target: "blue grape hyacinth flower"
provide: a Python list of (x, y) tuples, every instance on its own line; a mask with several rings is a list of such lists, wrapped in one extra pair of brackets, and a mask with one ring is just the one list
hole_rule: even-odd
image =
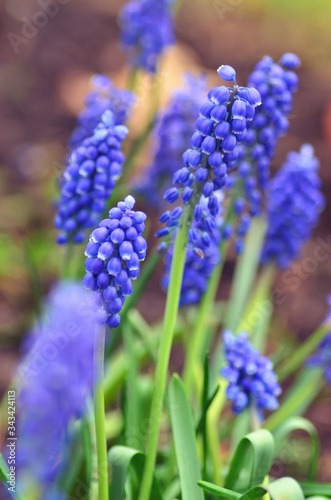
[(86, 229), (95, 226), (104, 210), (116, 184), (116, 180), (120, 177), (125, 157), (121, 150), (122, 144), (129, 130), (123, 125), (114, 125), (114, 114), (107, 109), (102, 115), (100, 124), (96, 128), (91, 137), (87, 138), (71, 153), (68, 165), (66, 167), (61, 180), (61, 196), (59, 202), (58, 212), (55, 218), (55, 226), (59, 231), (57, 241), (60, 245), (72, 242), (78, 244), (84, 242), (86, 238)]
[(308, 358), (306, 363), (308, 367), (317, 367), (322, 368), (324, 373), (324, 378), (331, 387), (331, 295), (328, 295), (328, 302), (329, 310), (323, 322), (330, 326), (330, 331), (327, 335), (318, 346), (316, 353)]
[[(218, 86), (213, 88), (209, 91), (207, 99), (200, 108), (200, 115), (196, 123), (196, 129), (191, 139), (191, 148), (185, 151), (183, 155), (184, 166), (175, 172), (173, 179), (174, 186), (165, 191), (164, 199), (170, 203), (174, 203), (181, 198), (184, 206), (190, 206), (192, 213), (194, 210), (194, 220), (202, 225), (201, 238), (205, 234), (210, 236), (215, 226), (215, 219), (220, 209), (218, 200), (215, 193), (226, 185), (228, 178), (228, 173), (235, 164), (238, 157), (238, 144), (245, 138), (248, 121), (253, 119), (255, 112), (255, 108), (261, 104), (261, 98), (259, 92), (253, 88), (239, 87), (236, 82), (235, 71), (229, 66), (222, 66), (217, 70), (220, 77), (234, 83), (234, 87)], [(166, 226), (155, 234), (159, 237), (167, 235), (178, 225), (181, 214), (176, 206), (175, 211), (168, 219), (164, 220)], [(199, 208), (199, 202), (202, 194), (208, 201), (207, 209)], [(189, 238), (189, 244), (198, 249), (200, 245)]]
[(156, 73), (158, 60), (166, 48), (174, 43), (174, 25), (172, 8), (174, 3), (173, 0), (130, 0), (123, 8), (120, 14), (119, 19), (121, 27), (121, 41), (124, 48), (129, 51), (131, 63), (134, 67), (141, 68), (149, 72)]
[(318, 221), (319, 215), (324, 205), (324, 198), (321, 192), (321, 181), (318, 175), (319, 162), (315, 156), (313, 146), (306, 144), (301, 147), (300, 152), (290, 152), (282, 167), (270, 183), (268, 191), (266, 208), (268, 225), (262, 257), (262, 262), (274, 262), (281, 268), (286, 268), (290, 266), (291, 262), (300, 256), (303, 246), (310, 238), (312, 230)]
[(226, 392), (227, 399), (232, 402), (232, 409), (235, 414), (239, 414), (252, 405), (256, 408), (261, 418), (264, 410), (271, 411), (277, 410), (279, 404), (277, 399), (281, 392), (281, 388), (277, 381), (277, 377), (274, 372), (272, 362), (254, 349), (248, 339), (248, 334), (244, 332), (239, 333), (236, 338), (231, 332), (227, 331), (223, 335), (226, 365), (221, 371), (221, 375), (229, 382)]
[(283, 55), (278, 64), (269, 56), (264, 57), (257, 64), (254, 70), (248, 79), (248, 86), (256, 88), (262, 97), (262, 105), (258, 107), (252, 120), (247, 123), (247, 132), (239, 148), (237, 170), (228, 189), (232, 189), (239, 184), (242, 185), (240, 195), (234, 207), (238, 220), (235, 230), (238, 250), (243, 247), (243, 239), (249, 227), (249, 219), (260, 214), (265, 198), (265, 194), (270, 175), (270, 167), (280, 137), (287, 132), (289, 125), (288, 116), (292, 109), (293, 95), (298, 87), (298, 78), (293, 69), (299, 68), (300, 60), (295, 54), (288, 53)]
[(173, 174), (182, 166), (182, 156), (187, 147), (195, 127), (196, 118), (198, 114), (206, 92), (206, 77), (203, 75), (196, 77), (189, 73), (185, 75), (185, 88), (175, 90), (165, 110), (159, 114), (153, 133), (153, 142), (156, 146), (152, 162), (148, 168), (135, 180), (134, 187), (138, 193), (148, 200), (148, 203), (158, 207), (162, 204), (162, 197), (165, 190), (171, 186)]
[[(200, 222), (193, 221), (192, 226), (189, 230), (189, 236), (191, 240), (199, 244), (200, 252), (190, 246), (186, 250), (185, 263), (182, 282), (180, 301), (180, 306), (188, 306), (200, 302), (201, 298), (206, 291), (208, 286), (209, 280), (215, 268), (221, 261), (220, 245), (221, 239), (221, 227), (223, 223), (222, 213), (220, 211), (218, 215), (215, 219), (215, 226), (210, 235), (202, 231), (202, 238), (201, 234), (202, 227)], [(164, 260), (164, 272), (161, 283), (162, 288), (166, 291), (169, 285), (174, 244), (170, 244), (165, 251)], [(208, 200), (202, 196), (198, 208), (207, 210)], [(219, 190), (216, 195), (221, 206), (223, 199), (222, 195)]]
[(85, 108), (78, 114), (76, 128), (72, 133), (69, 140), (69, 145), (70, 149), (78, 147), (82, 141), (91, 135), (100, 122), (102, 116), (105, 111), (110, 110), (113, 114), (114, 125), (124, 125), (128, 119), (132, 107), (135, 101), (135, 94), (129, 90), (117, 88), (113, 83), (110, 78), (104, 75), (94, 75), (91, 80), (91, 85), (92, 89), (88, 94), (85, 100)]
[(90, 294), (86, 292), (80, 284), (73, 282), (65, 282), (57, 285), (50, 294), (44, 316), (31, 333), (26, 350), (26, 354), (18, 369), (17, 380), (19, 392), (17, 404), (18, 408), (18, 419), (17, 436), (19, 444), (17, 451), (18, 485), (26, 493), (36, 483), (44, 499), (48, 498), (53, 484), (62, 469), (68, 464), (66, 451), (70, 441), (69, 427), (76, 419), (80, 419), (85, 412), (87, 399), (91, 397), (93, 386), (93, 347), (96, 322), (97, 308)]
[(120, 312), (127, 297), (132, 294), (132, 281), (138, 277), (140, 270), (140, 262), (144, 260), (146, 256), (147, 243), (142, 235), (145, 227), (146, 214), (140, 211), (133, 211), (135, 199), (130, 195), (109, 211), (109, 218), (101, 221), (98, 228), (91, 233), (85, 252), (87, 258), (85, 264), (86, 274), (83, 281), (84, 287), (96, 293), (99, 300), (100, 309), (98, 319), (100, 324), (107, 323), (110, 328), (116, 328), (120, 323)]

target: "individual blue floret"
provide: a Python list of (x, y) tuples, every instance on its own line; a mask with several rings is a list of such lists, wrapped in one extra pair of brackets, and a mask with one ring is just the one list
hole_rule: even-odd
[(86, 240), (85, 230), (97, 225), (116, 184), (116, 180), (121, 176), (124, 159), (124, 155), (121, 150), (122, 144), (129, 130), (123, 125), (114, 125), (114, 114), (108, 110), (103, 113), (100, 124), (96, 128), (91, 136), (83, 141), (71, 154), (61, 181), (61, 197), (59, 202), (58, 213), (55, 218), (55, 226), (59, 231), (57, 242), (62, 245), (71, 242), (79, 244)]
[(88, 94), (85, 100), (85, 106), (78, 116), (75, 130), (73, 131), (69, 140), (69, 145), (70, 149), (78, 147), (84, 139), (92, 135), (93, 131), (98, 125), (104, 112), (110, 110), (113, 114), (114, 125), (124, 125), (127, 121), (132, 107), (135, 101), (135, 97), (132, 91), (124, 89), (117, 88), (109, 78), (104, 75), (95, 75), (91, 80), (92, 89)]
[(306, 144), (301, 147), (300, 152), (290, 152), (285, 162), (272, 181), (268, 189), (266, 206), (268, 226), (262, 257), (263, 262), (274, 262), (281, 268), (286, 268), (290, 266), (291, 262), (300, 256), (303, 246), (310, 238), (312, 230), (318, 221), (319, 215), (324, 205), (324, 198), (321, 192), (321, 181), (318, 175), (319, 162), (315, 156), (313, 146)]
[(231, 332), (227, 331), (223, 334), (226, 365), (221, 371), (221, 375), (229, 382), (226, 392), (227, 399), (232, 402), (232, 409), (235, 414), (239, 414), (249, 407), (254, 406), (262, 418), (263, 410), (272, 411), (276, 410), (279, 405), (277, 398), (281, 393), (281, 388), (277, 381), (277, 377), (273, 370), (273, 364), (269, 359), (263, 356), (256, 350), (252, 346), (248, 339), (248, 334), (244, 332), (239, 333), (236, 338)]
[(132, 292), (132, 281), (138, 277), (140, 270), (140, 261), (144, 260), (146, 256), (147, 243), (141, 234), (144, 230), (146, 215), (142, 212), (133, 210), (135, 199), (131, 196), (127, 196), (124, 201), (119, 203), (109, 211), (109, 218), (101, 221), (98, 228), (91, 233), (85, 252), (87, 258), (85, 264), (86, 273), (83, 283), (86, 288), (96, 293), (100, 303), (99, 323), (108, 323), (109, 328), (116, 328), (120, 322), (120, 313), (126, 297), (130, 296)]
[(174, 43), (174, 25), (172, 8), (174, 3), (173, 0), (130, 0), (123, 8), (120, 14), (119, 19), (121, 27), (121, 41), (124, 48), (129, 51), (130, 55), (131, 64), (135, 67), (144, 69), (149, 72), (156, 73), (158, 60), (166, 48)]

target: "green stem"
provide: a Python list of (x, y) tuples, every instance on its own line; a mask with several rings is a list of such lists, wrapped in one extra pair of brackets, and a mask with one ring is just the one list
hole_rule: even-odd
[(137, 388), (136, 386), (138, 373), (137, 366), (136, 354), (134, 349), (131, 325), (127, 323), (123, 329), (124, 346), (130, 360), (128, 375), (125, 386), (126, 386), (125, 395), (125, 439), (126, 445), (132, 448), (138, 446), (136, 445), (137, 439), (135, 434), (138, 424), (137, 420), (138, 410)]
[(92, 401), (88, 401), (87, 405), (87, 409), (85, 418), (82, 423), (83, 427), (83, 440), (85, 453), (86, 467), (86, 473), (89, 486), (90, 484), (89, 493), (89, 500), (97, 500), (98, 496), (98, 470), (97, 447), (96, 442), (95, 421), (94, 417)]
[(281, 381), (290, 376), (297, 369), (304, 363), (307, 358), (314, 350), (320, 343), (330, 331), (330, 321), (327, 321), (320, 326), (314, 333), (310, 335), (306, 341), (293, 352), (291, 356), (289, 356), (281, 366), (278, 371), (278, 377), (280, 381)]
[[(123, 172), (121, 178), (121, 184), (125, 183), (129, 176), (134, 166), (137, 157), (141, 151), (145, 144), (155, 123), (155, 119), (154, 114), (148, 123), (146, 127), (138, 137), (134, 141), (125, 161), (123, 168)], [(116, 195), (116, 188), (114, 194), (114, 199)]]
[(240, 256), (236, 265), (234, 277), (230, 295), (230, 302), (225, 326), (226, 329), (236, 333), (240, 319), (242, 315), (259, 265), (261, 249), (263, 244), (266, 226), (266, 222), (261, 218), (257, 218), (252, 221), (250, 229), (245, 240), (245, 246), (244, 253)]
[(139, 497), (139, 500), (149, 500), (151, 489), (157, 453), (158, 438), (165, 390), (167, 373), (175, 326), (178, 312), (182, 281), (185, 262), (187, 237), (188, 228), (187, 223), (188, 209), (183, 218), (183, 224), (178, 230), (175, 242), (171, 269), (170, 278), (165, 311), (163, 333), (160, 344), (158, 361), (156, 369), (155, 386), (152, 400), (150, 416), (150, 424), (147, 442), (146, 453), (146, 458)]
[(105, 337), (105, 325), (98, 325), (95, 332), (94, 349), (94, 374), (95, 378), (94, 399), (94, 410), (95, 418), (96, 438), (98, 469), (98, 481), (99, 489), (98, 500), (108, 500), (109, 496), (108, 491), (109, 486), (108, 481), (108, 472), (107, 449), (105, 426), (105, 413), (104, 390), (103, 380), (104, 378), (104, 359)]
[(66, 245), (65, 252), (63, 266), (63, 273), (62, 278), (66, 279), (70, 278), (71, 267), (73, 255), (74, 246), (72, 242), (70, 242)]
[(261, 427), (261, 423), (256, 406), (253, 402), (250, 407), (251, 423), (251, 427), (252, 431), (255, 431), (260, 429)]
[(220, 452), (219, 424), (221, 412), (222, 412), (226, 399), (225, 393), (227, 384), (224, 380), (219, 380), (219, 390), (207, 413), (207, 434), (208, 446), (210, 453), (213, 470), (213, 479), (216, 484), (220, 484), (222, 479), (221, 475), (222, 471), (222, 462)]
[(202, 299), (197, 316), (193, 335), (190, 341), (189, 346), (186, 363), (184, 369), (183, 378), (187, 394), (190, 394), (194, 378), (194, 372), (196, 365), (201, 359), (204, 342), (209, 319), (215, 300), (222, 274), (229, 243), (227, 240), (223, 240), (220, 248), (221, 258), (222, 258), (221, 262), (214, 270), (209, 282), (207, 290)]
[(35, 310), (37, 318), (40, 318), (41, 312), (41, 308), (42, 290), (39, 272), (38, 267), (35, 261), (32, 250), (28, 241), (24, 241), (24, 249), (26, 265), (30, 281), (34, 299)]
[(129, 74), (128, 83), (128, 90), (132, 91), (130, 92), (135, 92), (139, 75), (139, 71), (138, 68), (134, 67), (135, 68), (132, 68)]

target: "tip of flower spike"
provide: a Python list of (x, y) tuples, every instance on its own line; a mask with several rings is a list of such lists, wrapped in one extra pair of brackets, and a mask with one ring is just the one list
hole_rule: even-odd
[(132, 195), (128, 195), (124, 200), (125, 203), (128, 209), (132, 209), (134, 207), (136, 199), (135, 201), (135, 199)]
[(103, 123), (106, 127), (109, 127), (114, 125), (114, 115), (112, 111), (108, 110), (106, 110), (102, 115), (101, 119)]
[(96, 88), (99, 89), (107, 89), (109, 88), (111, 84), (111, 80), (106, 76), (101, 74), (96, 74), (98, 75), (94, 75), (91, 79), (91, 86)]
[(298, 68), (301, 64), (301, 62), (299, 58), (296, 54), (292, 53), (285, 53), (281, 58), (279, 62), (280, 65), (288, 69), (294, 69)]
[(232, 67), (228, 65), (223, 65), (219, 67), (217, 71), (219, 75), (223, 80), (228, 81), (234, 81), (235, 84), (236, 82), (236, 72), (233, 67)]

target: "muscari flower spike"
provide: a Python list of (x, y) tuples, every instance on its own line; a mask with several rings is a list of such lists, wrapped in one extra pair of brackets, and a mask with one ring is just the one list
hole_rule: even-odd
[(102, 115), (100, 124), (96, 128), (91, 137), (87, 138), (71, 153), (69, 161), (62, 178), (61, 195), (59, 203), (58, 213), (55, 218), (55, 227), (60, 231), (56, 241), (60, 244), (66, 244), (70, 242), (78, 244), (84, 242), (86, 238), (85, 230), (96, 225), (103, 212), (116, 184), (116, 180), (120, 177), (125, 157), (121, 150), (122, 143), (129, 130), (123, 125), (114, 125), (114, 114), (107, 109)]
[[(214, 269), (221, 261), (220, 245), (221, 239), (221, 229), (223, 222), (221, 211), (215, 219), (216, 224), (210, 235), (202, 232), (203, 236), (201, 234), (202, 227), (200, 222), (193, 221), (192, 226), (189, 230), (189, 234), (190, 240), (196, 243), (199, 242), (199, 247), (203, 250), (198, 252), (190, 246), (186, 250), (185, 263), (182, 282), (180, 301), (180, 306), (188, 306), (199, 302), (207, 289), (210, 278)], [(161, 283), (162, 288), (166, 291), (169, 285), (174, 245), (172, 244), (166, 248), (164, 259), (164, 272)], [(208, 200), (202, 196), (198, 208), (207, 210)], [(221, 206), (223, 199), (221, 191), (217, 191), (216, 195)]]
[(318, 221), (319, 215), (324, 205), (324, 198), (321, 192), (321, 181), (318, 175), (319, 162), (315, 156), (313, 146), (306, 144), (301, 147), (300, 152), (290, 152), (284, 164), (270, 183), (267, 196), (267, 213), (268, 225), (262, 257), (262, 262), (274, 262), (281, 268), (288, 268), (292, 261), (300, 256), (303, 245), (310, 239), (312, 230)]
[[(331, 331), (327, 335), (321, 342), (319, 345), (316, 353), (308, 358), (306, 364), (309, 367), (318, 367), (323, 369), (324, 373), (324, 378), (331, 387)], [(331, 295), (329, 295), (327, 300), (328, 302), (329, 310), (323, 322), (329, 325), (331, 330)]]
[(92, 395), (93, 381), (93, 347), (97, 310), (91, 296), (78, 284), (74, 282), (59, 283), (50, 294), (44, 316), (31, 333), (25, 357), (19, 366), (17, 377), (19, 393), (17, 402), (18, 412), (17, 436), (19, 444), (17, 452), (18, 485), (23, 492), (28, 492), (36, 482), (44, 499), (49, 498), (52, 487), (62, 470), (68, 464), (66, 450), (69, 444), (69, 427), (75, 419), (81, 418), (85, 411), (86, 400)]
[(298, 87), (298, 78), (293, 69), (300, 67), (300, 59), (294, 54), (288, 53), (283, 55), (279, 62), (275, 63), (271, 57), (265, 56), (256, 66), (253, 72), (248, 79), (248, 86), (256, 88), (262, 97), (262, 105), (257, 109), (252, 121), (247, 123), (247, 131), (241, 145), (238, 149), (238, 172), (229, 185), (232, 189), (234, 184), (243, 183), (243, 191), (242, 196), (238, 197), (234, 206), (234, 210), (238, 218), (238, 223), (236, 229), (236, 249), (239, 254), (243, 247), (243, 239), (249, 227), (250, 218), (259, 214), (269, 179), (271, 161), (274, 157), (277, 144), (281, 136), (285, 134), (289, 126), (288, 116), (292, 109), (293, 95)]
[[(238, 144), (245, 138), (247, 123), (255, 116), (255, 108), (261, 104), (261, 98), (259, 92), (253, 88), (239, 87), (236, 83), (234, 69), (229, 66), (221, 66), (218, 70), (219, 75), (227, 81), (234, 81), (234, 87), (219, 86), (212, 88), (208, 94), (208, 98), (200, 108), (200, 115), (196, 123), (196, 129), (191, 139), (191, 147), (183, 155), (184, 166), (178, 170), (173, 177), (174, 186), (166, 191), (164, 199), (171, 203), (175, 202), (181, 197), (183, 205), (190, 205), (194, 214), (194, 221), (200, 224), (199, 231), (202, 239), (206, 239), (212, 232), (215, 226), (215, 219), (220, 209), (218, 200), (215, 193), (226, 185), (228, 177), (228, 173), (235, 164), (238, 156)], [(167, 236), (178, 224), (181, 213), (177, 206), (166, 221), (166, 226), (155, 234), (159, 237)], [(189, 244), (198, 251), (203, 251), (201, 244), (189, 238)], [(199, 207), (199, 201), (202, 195), (208, 200), (207, 208)]]
[(130, 296), (132, 292), (132, 281), (138, 277), (140, 270), (140, 261), (144, 260), (146, 256), (147, 243), (141, 234), (144, 230), (146, 215), (142, 212), (133, 210), (135, 199), (130, 195), (109, 211), (109, 218), (101, 221), (98, 228), (91, 233), (89, 242), (86, 247), (85, 254), (87, 258), (85, 264), (86, 274), (83, 281), (84, 286), (88, 289), (96, 292), (100, 307), (98, 319), (99, 324), (107, 323), (110, 328), (116, 328), (120, 323), (120, 313), (126, 297)]
[(226, 331), (223, 336), (225, 353), (226, 365), (221, 371), (221, 375), (229, 382), (226, 392), (227, 399), (232, 402), (232, 411), (236, 414), (240, 414), (248, 407), (254, 405), (262, 419), (263, 410), (272, 411), (276, 410), (279, 405), (277, 398), (281, 393), (281, 388), (277, 381), (277, 377), (273, 370), (273, 364), (269, 359), (263, 356), (256, 350), (252, 346), (248, 339), (248, 334), (244, 332), (239, 333), (236, 337), (230, 332)]
[(103, 75), (94, 75), (91, 80), (91, 85), (92, 89), (88, 94), (85, 100), (85, 107), (78, 116), (75, 130), (73, 131), (69, 140), (69, 145), (70, 149), (76, 148), (85, 139), (91, 135), (100, 122), (102, 116), (105, 111), (110, 110), (113, 114), (114, 125), (125, 125), (132, 107), (135, 101), (134, 93), (128, 90), (117, 88), (107, 76)]
[(182, 166), (182, 156), (189, 142), (195, 127), (196, 118), (199, 113), (200, 106), (203, 102), (206, 90), (206, 80), (205, 75), (195, 77), (189, 73), (185, 75), (185, 88), (176, 90), (171, 97), (169, 103), (164, 111), (159, 114), (154, 131), (154, 140), (156, 147), (152, 163), (135, 182), (134, 187), (139, 194), (143, 196), (156, 207), (160, 206), (162, 202), (162, 195), (165, 189), (170, 187), (173, 174)]
[(144, 69), (149, 72), (155, 73), (157, 69), (157, 63), (159, 58), (167, 47), (174, 43), (174, 25), (172, 8), (174, 3), (173, 0), (132, 0), (124, 5), (119, 17), (119, 21), (121, 26), (121, 41), (124, 48), (130, 52), (131, 64), (135, 67)]

